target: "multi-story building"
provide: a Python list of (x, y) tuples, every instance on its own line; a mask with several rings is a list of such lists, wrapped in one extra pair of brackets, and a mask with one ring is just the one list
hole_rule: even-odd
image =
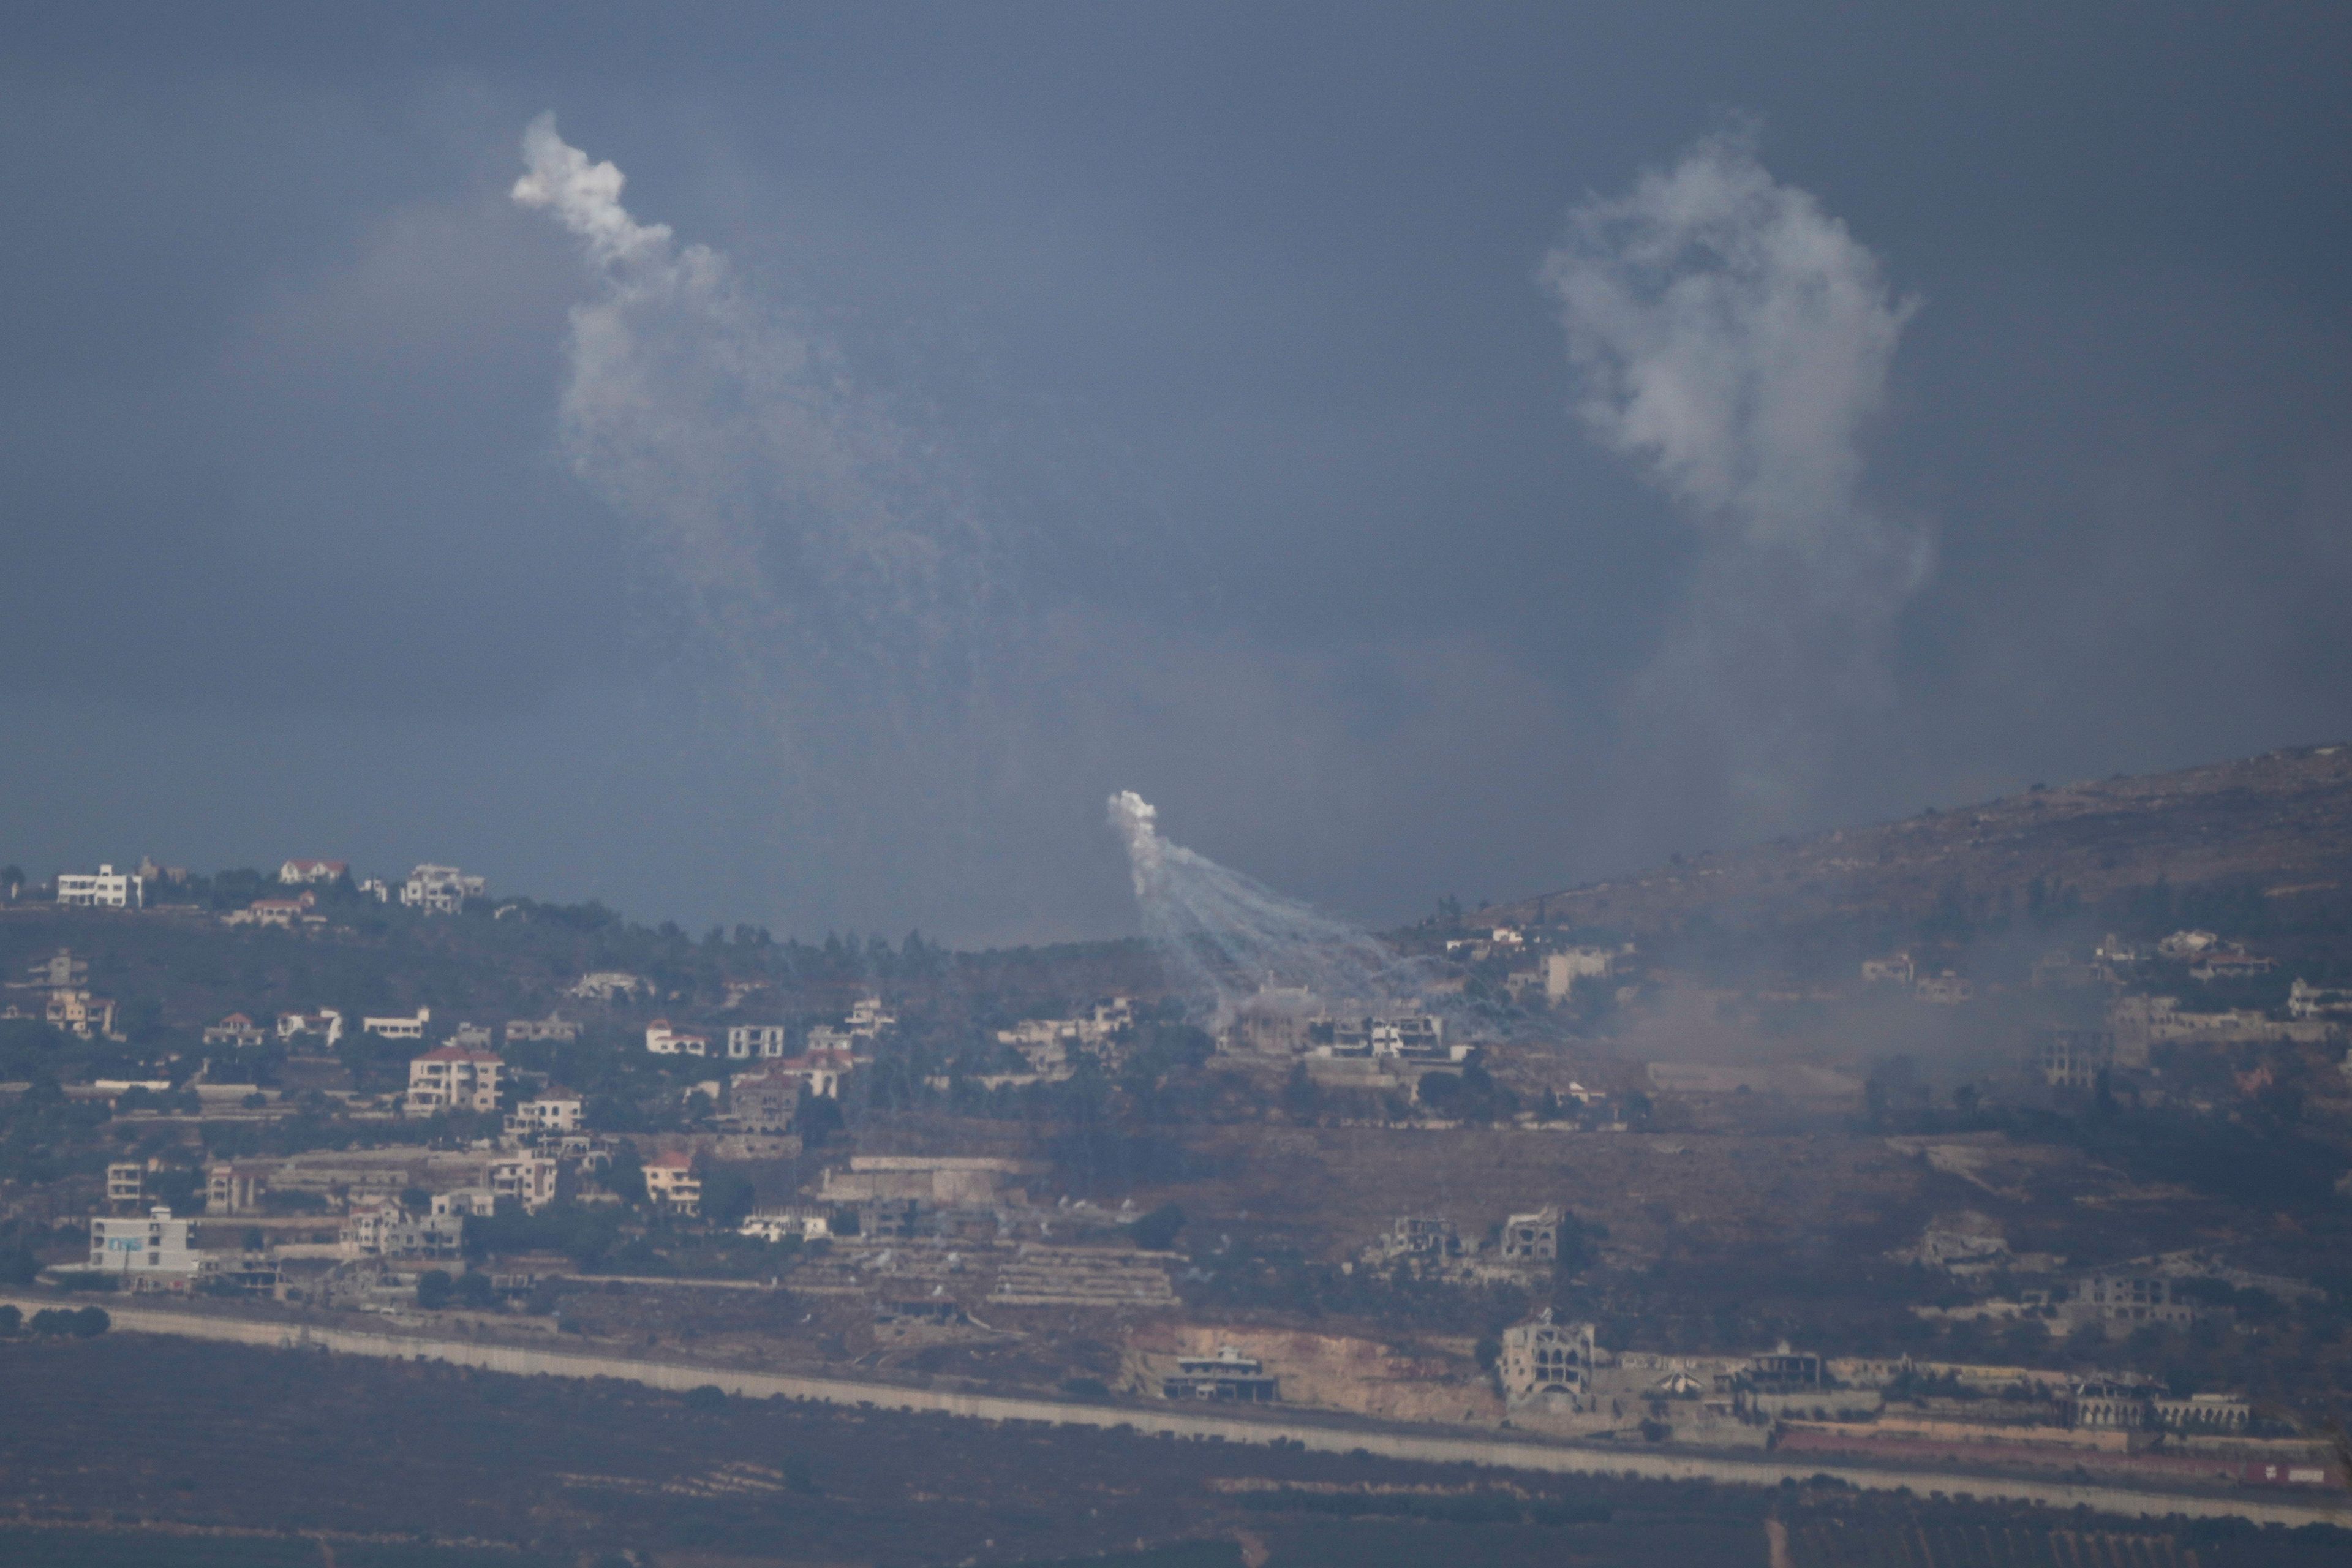
[(108, 863), (95, 874), (62, 873), (56, 879), (56, 903), (66, 906), (90, 908), (143, 908), (144, 879), (134, 873), (118, 872)]
[(1214, 1357), (1180, 1357), (1175, 1373), (1162, 1378), (1162, 1394), (1165, 1399), (1240, 1403), (1273, 1403), (1278, 1399), (1278, 1378), (1265, 1374), (1262, 1359), (1247, 1356), (1236, 1347), (1225, 1344)]
[(799, 1076), (767, 1068), (735, 1075), (730, 1082), (728, 1115), (745, 1132), (782, 1133), (790, 1131), (794, 1124), (803, 1094), (803, 1080)]
[(220, 1215), (256, 1213), (268, 1186), (273, 1166), (249, 1162), (218, 1162), (207, 1168), (207, 1213)]
[(505, 1131), (509, 1138), (532, 1142), (552, 1135), (557, 1136), (579, 1131), (584, 1124), (584, 1100), (576, 1091), (551, 1086), (530, 1100), (520, 1102), (506, 1119)]
[(110, 1163), (107, 1168), (107, 1202), (120, 1210), (141, 1207), (146, 1200), (146, 1164), (139, 1162)]
[(680, 1151), (658, 1154), (643, 1162), (643, 1173), (649, 1202), (688, 1215), (698, 1214), (701, 1193), (700, 1180), (693, 1169), (692, 1156)]
[(489, 1190), (499, 1198), (511, 1198), (528, 1212), (536, 1212), (555, 1203), (560, 1195), (562, 1165), (557, 1158), (540, 1154), (523, 1154), (493, 1161), (488, 1167)]
[(2194, 1321), (2195, 1310), (2174, 1294), (2173, 1281), (2160, 1275), (2095, 1274), (2075, 1280), (2070, 1295), (2058, 1304), (2061, 1315), (2074, 1322), (2093, 1321), (2114, 1326), (2157, 1324), (2184, 1327)]
[(173, 1218), (169, 1207), (157, 1206), (140, 1218), (97, 1216), (90, 1220), (89, 1268), (125, 1276), (135, 1289), (149, 1280), (162, 1286), (193, 1279), (201, 1265), (194, 1221)]
[(455, 1215), (410, 1215), (396, 1201), (381, 1200), (354, 1207), (341, 1230), (341, 1247), (346, 1258), (429, 1260), (456, 1258), (462, 1253), (465, 1216)]
[(220, 1044), (239, 1047), (258, 1047), (264, 1042), (264, 1033), (249, 1016), (240, 1012), (233, 1012), (203, 1031), (203, 1041), (207, 1044)]
[(486, 879), (464, 874), (457, 867), (418, 865), (400, 887), (400, 903), (425, 913), (458, 913), (468, 898), (480, 898), (486, 895)]
[(780, 1024), (744, 1024), (731, 1026), (727, 1029), (726, 1048), (728, 1058), (734, 1060), (782, 1058), (787, 1052), (786, 1027)]
[(504, 1063), (494, 1053), (446, 1046), (425, 1053), (411, 1061), (409, 1085), (404, 1109), (407, 1115), (421, 1116), (451, 1110), (487, 1112), (498, 1110)]
[(1506, 1397), (1513, 1405), (1545, 1396), (1567, 1399), (1571, 1409), (1583, 1409), (1593, 1400), (1592, 1383), (1598, 1354), (1592, 1323), (1557, 1321), (1551, 1309), (1546, 1309), (1535, 1318), (1511, 1326), (1503, 1331), (1497, 1367)]
[(1548, 1205), (1532, 1213), (1513, 1215), (1507, 1217), (1501, 1233), (1500, 1254), (1504, 1261), (1517, 1263), (1552, 1262), (1558, 1260), (1563, 1215), (1558, 1207)]
[(50, 990), (45, 1010), (46, 1020), (52, 1027), (73, 1034), (81, 1038), (114, 1037), (115, 1003), (110, 998), (97, 996), (83, 988), (63, 987)]

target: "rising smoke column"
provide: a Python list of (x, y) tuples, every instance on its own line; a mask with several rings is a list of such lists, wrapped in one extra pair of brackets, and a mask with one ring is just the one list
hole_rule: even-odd
[(1886, 660), (1896, 615), (1927, 574), (1931, 552), (1922, 530), (1873, 510), (1861, 500), (1861, 436), (1885, 405), (1888, 368), (1916, 301), (1892, 295), (1877, 258), (1808, 193), (1777, 182), (1757, 159), (1749, 133), (1702, 140), (1671, 169), (1645, 173), (1627, 194), (1579, 205), (1541, 275), (1559, 300), (1571, 359), (1585, 384), (1578, 412), (1599, 442), (1642, 463), (1695, 531), (1700, 550), (1692, 585), (1654, 663), (1633, 692), (1633, 722), (1653, 735), (1675, 730), (1729, 766), (1734, 803), (1750, 829), (1771, 826), (1801, 802), (1841, 722), (1887, 701)]
[(1108, 819), (1126, 845), (1144, 932), (1175, 984), (1199, 1010), (1222, 1023), (1261, 984), (1307, 987), (1333, 1007), (1351, 1004), (1371, 1010), (1412, 1001), (1426, 979), (1420, 966), (1360, 929), (1281, 896), (1252, 879), (1160, 836), (1155, 807), (1130, 790), (1108, 797)]

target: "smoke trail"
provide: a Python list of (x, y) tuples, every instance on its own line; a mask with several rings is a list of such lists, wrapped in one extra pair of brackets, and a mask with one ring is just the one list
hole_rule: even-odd
[(1778, 183), (1757, 160), (1748, 133), (1703, 140), (1669, 171), (1645, 173), (1628, 195), (1580, 205), (1541, 274), (1560, 302), (1571, 359), (1586, 382), (1580, 414), (1599, 441), (1643, 463), (1697, 532), (1702, 548), (1695, 582), (1653, 667), (1633, 692), (1637, 721), (1654, 728), (1662, 718), (1694, 729), (1727, 757), (1738, 797), (1759, 824), (1785, 814), (1814, 781), (1822, 743), (1845, 713), (1885, 700), (1885, 658), (1896, 614), (1927, 573), (1931, 552), (1920, 530), (1881, 515), (1861, 502), (1861, 433), (1885, 405), (1889, 364), (1917, 301), (1891, 296), (1877, 258), (1808, 193)]
[(1143, 931), (1175, 985), (1200, 1010), (1220, 1023), (1230, 1017), (1236, 1005), (1263, 984), (1307, 988), (1332, 1007), (1351, 1004), (1370, 1011), (1416, 1001), (1429, 978), (1420, 962), (1398, 953), (1365, 931), (1292, 900), (1158, 834), (1155, 808), (1131, 790), (1108, 797), (1109, 822), (1126, 842)]
[(979, 531), (949, 487), (926, 471), (934, 460), (853, 385), (835, 356), (810, 329), (747, 290), (726, 257), (701, 244), (678, 245), (667, 225), (640, 223), (621, 204), (624, 173), (563, 142), (550, 114), (540, 116), (523, 134), (524, 174), (510, 191), (517, 204), (545, 211), (580, 241), (601, 290), (572, 311), (569, 376), (561, 405), (562, 437), (574, 472), (638, 525), (696, 626), (709, 635), (773, 718), (807, 717), (812, 697), (845, 679), (868, 687), (878, 673), (918, 686), (957, 649), (982, 581)]

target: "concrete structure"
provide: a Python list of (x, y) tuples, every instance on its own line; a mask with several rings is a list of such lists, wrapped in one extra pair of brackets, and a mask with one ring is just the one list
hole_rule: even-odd
[(264, 1033), (249, 1016), (239, 1012), (232, 1012), (215, 1025), (207, 1027), (202, 1035), (205, 1044), (223, 1044), (239, 1047), (257, 1047), (264, 1043)]
[(2100, 1075), (2116, 1064), (2115, 1037), (2105, 1029), (2052, 1029), (2043, 1031), (2036, 1042), (2030, 1069), (2050, 1087), (2088, 1091), (2095, 1088)]
[(143, 908), (144, 879), (134, 873), (117, 872), (110, 864), (104, 864), (96, 874), (62, 873), (56, 879), (55, 896), (57, 904), (71, 907), (128, 909)]
[(1543, 968), (1543, 981), (1547, 998), (1554, 1003), (1569, 998), (1578, 980), (1606, 979), (1613, 973), (1617, 955), (1610, 949), (1580, 946), (1545, 955)]
[(50, 990), (44, 1011), (45, 1019), (50, 1026), (88, 1040), (94, 1037), (119, 1038), (114, 1029), (115, 1004), (111, 998), (97, 996), (85, 989), (67, 987)]
[(465, 1218), (455, 1215), (411, 1215), (396, 1202), (380, 1201), (355, 1207), (341, 1228), (340, 1242), (346, 1258), (445, 1260), (461, 1257)]
[(702, 1193), (698, 1176), (694, 1173), (692, 1157), (681, 1151), (658, 1154), (644, 1162), (642, 1170), (649, 1201), (686, 1215), (698, 1215)]
[(224, 1161), (214, 1163), (207, 1170), (206, 1213), (217, 1215), (238, 1215), (257, 1212), (276, 1167), (254, 1162)]
[(110, 1163), (107, 1168), (107, 1202), (119, 1209), (134, 1209), (144, 1205), (146, 1197), (145, 1184), (146, 1165), (138, 1162)]
[(557, 1158), (540, 1154), (524, 1154), (493, 1161), (488, 1168), (488, 1186), (497, 1198), (512, 1199), (527, 1212), (537, 1212), (559, 1201), (562, 1184), (562, 1163)]
[(422, 1040), (431, 1016), (430, 1008), (420, 1006), (414, 1016), (394, 1016), (362, 1017), (362, 1032), (393, 1040)]
[(730, 1026), (726, 1033), (726, 1053), (729, 1059), (781, 1058), (787, 1052), (786, 1027), (781, 1024), (745, 1024)]
[(808, 1094), (819, 1098), (838, 1099), (843, 1082), (854, 1069), (855, 1060), (845, 1049), (811, 1049), (799, 1056), (777, 1060), (769, 1070), (798, 1079)]
[(568, 994), (576, 997), (607, 1003), (618, 998), (633, 997), (640, 993), (650, 994), (653, 990), (652, 983), (644, 977), (625, 972), (593, 972), (585, 974), (568, 990)]
[(194, 1222), (173, 1218), (169, 1207), (157, 1206), (142, 1218), (93, 1217), (90, 1222), (89, 1268), (124, 1276), (135, 1289), (151, 1280), (160, 1285), (193, 1279), (201, 1265)]
[(276, 1021), (276, 1032), (279, 1041), (289, 1041), (305, 1035), (316, 1037), (320, 1045), (331, 1049), (341, 1040), (344, 1026), (342, 1015), (336, 1009), (321, 1009), (314, 1013), (280, 1013)]
[(795, 1122), (803, 1091), (803, 1079), (797, 1075), (778, 1071), (759, 1069), (733, 1076), (729, 1090), (728, 1115), (740, 1129), (750, 1132), (780, 1133), (791, 1131)]
[(506, 1119), (504, 1131), (510, 1139), (535, 1142), (545, 1136), (557, 1136), (580, 1131), (584, 1125), (584, 1100), (577, 1092), (551, 1086), (530, 1100), (520, 1102)]
[(823, 1239), (831, 1235), (830, 1215), (825, 1209), (813, 1205), (790, 1205), (756, 1210), (743, 1220), (739, 1227), (740, 1234), (773, 1243), (791, 1238), (806, 1241)]
[(1506, 1328), (1496, 1365), (1507, 1402), (1517, 1405), (1538, 1399), (1563, 1401), (1570, 1411), (1586, 1411), (1593, 1401), (1593, 1374), (1598, 1358), (1593, 1325), (1588, 1322), (1559, 1323), (1549, 1308), (1534, 1319)]
[(666, 1019), (655, 1019), (647, 1026), (645, 1033), (646, 1048), (650, 1054), (705, 1057), (709, 1052), (709, 1036), (701, 1032), (676, 1027)]
[(467, 876), (456, 867), (418, 865), (400, 888), (400, 903), (425, 913), (458, 913), (468, 898), (480, 898), (486, 895), (486, 879), (478, 876)]
[(2189, 1436), (2230, 1436), (2242, 1433), (2250, 1423), (2252, 1407), (2244, 1396), (2227, 1394), (2200, 1394), (2182, 1398), (2173, 1397), (2155, 1386), (2095, 1379), (2074, 1386), (2060, 1404), (2066, 1425), (2075, 1429), (2121, 1431), (2172, 1430)]
[(1887, 956), (1864, 960), (1861, 965), (1861, 977), (1865, 984), (1889, 984), (1911, 987), (1917, 979), (1914, 959), (1908, 952), (1899, 952)]
[(2195, 1310), (2177, 1298), (2171, 1280), (2160, 1275), (2096, 1274), (2075, 1280), (2068, 1298), (2057, 1304), (2060, 1315), (2074, 1323), (2091, 1321), (2105, 1324), (2112, 1333), (2145, 1324), (2185, 1327), (2194, 1321)]
[(551, 1013), (543, 1019), (509, 1019), (505, 1026), (505, 1038), (509, 1043), (533, 1041), (567, 1042), (577, 1041), (582, 1026), (576, 1022), (563, 1018), (559, 1013)]
[(1167, 1399), (1253, 1404), (1272, 1403), (1278, 1399), (1278, 1379), (1265, 1374), (1262, 1360), (1245, 1355), (1234, 1346), (1225, 1345), (1212, 1358), (1179, 1358), (1176, 1373), (1162, 1379), (1161, 1394)]
[(451, 1110), (490, 1112), (498, 1110), (504, 1065), (496, 1054), (446, 1045), (412, 1060), (404, 1112), (415, 1117)]
[(1468, 1249), (1453, 1222), (1446, 1218), (1399, 1215), (1379, 1244), (1381, 1253), (1387, 1258), (1420, 1258), (1444, 1259), (1461, 1258)]
[(344, 876), (348, 868), (344, 861), (310, 858), (292, 858), (282, 863), (277, 878), (284, 885), (299, 885), (334, 882)]
[(1559, 1258), (1563, 1213), (1555, 1206), (1548, 1205), (1533, 1213), (1512, 1215), (1507, 1219), (1502, 1231), (1499, 1251), (1504, 1261), (1517, 1263), (1554, 1263)]

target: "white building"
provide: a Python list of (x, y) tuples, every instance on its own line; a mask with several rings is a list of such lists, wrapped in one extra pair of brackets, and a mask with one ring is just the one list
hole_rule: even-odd
[(727, 1032), (727, 1055), (730, 1059), (776, 1058), (784, 1056), (787, 1049), (785, 1026), (780, 1024), (730, 1026)]
[(494, 1053), (445, 1046), (413, 1059), (404, 1112), (413, 1116), (430, 1115), (446, 1110), (496, 1111), (502, 1085), (503, 1062)]
[(505, 1026), (505, 1037), (509, 1043), (531, 1041), (572, 1042), (578, 1039), (581, 1030), (580, 1024), (563, 1017), (558, 1013), (551, 1013), (543, 1019), (509, 1019)]
[(486, 896), (486, 878), (466, 875), (457, 867), (418, 865), (399, 889), (401, 903), (426, 913), (456, 913), (461, 910), (467, 899)]
[(701, 1195), (700, 1178), (694, 1173), (692, 1157), (682, 1151), (658, 1154), (644, 1162), (642, 1171), (649, 1201), (687, 1215), (698, 1215)]
[(488, 1167), (489, 1187), (496, 1197), (515, 1199), (527, 1212), (536, 1212), (558, 1201), (562, 1163), (551, 1156), (527, 1154), (493, 1161)]
[(382, 1201), (355, 1207), (341, 1230), (340, 1242), (345, 1258), (450, 1259), (461, 1256), (465, 1217), (455, 1214), (411, 1216), (396, 1202)]
[(347, 862), (311, 858), (291, 858), (282, 864), (277, 878), (284, 885), (299, 885), (320, 883), (331, 883), (341, 878), (347, 870)]
[(667, 1019), (655, 1019), (646, 1029), (646, 1047), (649, 1053), (659, 1055), (684, 1055), (700, 1058), (709, 1055), (709, 1037), (702, 1032), (674, 1027)]
[(362, 1016), (362, 1032), (393, 1040), (422, 1040), (432, 1016), (429, 1007), (421, 1006), (413, 1017), (401, 1016)]
[(798, 1057), (783, 1058), (774, 1063), (773, 1073), (798, 1079), (809, 1094), (819, 1098), (838, 1099), (842, 1082), (855, 1068), (854, 1060), (845, 1049), (809, 1050)]
[(544, 1136), (560, 1136), (579, 1131), (584, 1126), (583, 1101), (580, 1095), (569, 1090), (551, 1087), (532, 1099), (520, 1103), (506, 1120), (505, 1130), (509, 1138), (534, 1142)]
[(134, 873), (118, 873), (110, 864), (104, 864), (96, 874), (62, 873), (56, 879), (56, 903), (74, 907), (143, 908), (144, 879)]
[(130, 1276), (132, 1283), (151, 1279), (162, 1283), (194, 1279), (202, 1261), (195, 1245), (195, 1222), (173, 1219), (170, 1208), (158, 1206), (143, 1218), (93, 1217), (90, 1223), (89, 1268)]
[(773, 1243), (789, 1238), (812, 1241), (830, 1237), (830, 1217), (824, 1209), (813, 1205), (790, 1205), (756, 1210), (743, 1220), (739, 1227), (740, 1234)]
[(304, 1035), (316, 1036), (323, 1047), (332, 1048), (340, 1040), (344, 1030), (341, 1013), (334, 1009), (321, 1009), (314, 1013), (281, 1013), (276, 1020), (276, 1033), (279, 1041), (289, 1041)]

